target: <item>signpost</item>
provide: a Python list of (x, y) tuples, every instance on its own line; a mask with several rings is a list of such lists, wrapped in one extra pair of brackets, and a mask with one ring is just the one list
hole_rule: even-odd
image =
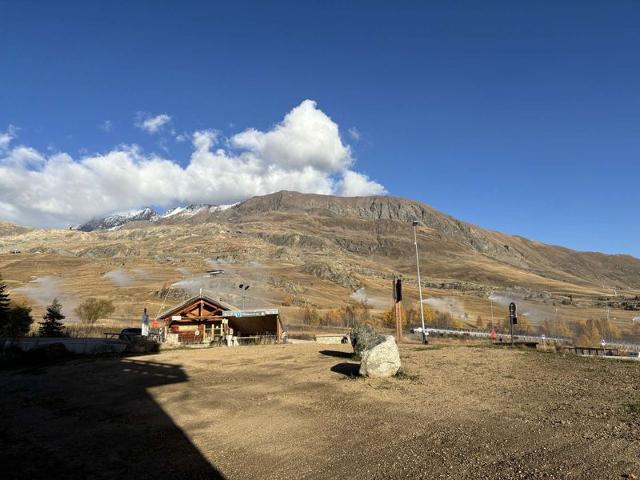
[(510, 328), (511, 346), (513, 346), (513, 325), (517, 324), (517, 307), (515, 303), (511, 302), (509, 306), (509, 324)]

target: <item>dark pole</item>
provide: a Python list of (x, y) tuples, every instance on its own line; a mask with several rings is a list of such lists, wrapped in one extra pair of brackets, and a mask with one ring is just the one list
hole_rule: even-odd
[(515, 302), (511, 302), (509, 306), (509, 324), (510, 328), (511, 346), (513, 346), (513, 325), (517, 323), (517, 317), (516, 313), (517, 309)]

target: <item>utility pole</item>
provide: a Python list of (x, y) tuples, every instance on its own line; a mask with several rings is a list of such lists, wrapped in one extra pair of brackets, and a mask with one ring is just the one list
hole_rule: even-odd
[(414, 242), (416, 257), (417, 274), (419, 294), (420, 304), (421, 325), (422, 329), (423, 343), (426, 344), (428, 343), (427, 334), (425, 327), (424, 319), (423, 304), (423, 299), (421, 285), (421, 281), (419, 263), (419, 257), (417, 239), (417, 231), (418, 221), (414, 220), (412, 223), (414, 234)]

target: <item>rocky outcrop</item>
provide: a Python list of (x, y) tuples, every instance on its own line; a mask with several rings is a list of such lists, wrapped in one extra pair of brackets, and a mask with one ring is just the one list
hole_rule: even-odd
[(321, 262), (312, 262), (304, 265), (302, 269), (305, 273), (312, 275), (322, 280), (327, 280), (344, 287), (354, 290), (360, 287), (360, 282), (337, 263)]
[(377, 378), (388, 377), (395, 375), (399, 370), (401, 365), (398, 347), (393, 336), (389, 335), (384, 337), (384, 341), (364, 351), (362, 355), (360, 368), (359, 372), (361, 376)]

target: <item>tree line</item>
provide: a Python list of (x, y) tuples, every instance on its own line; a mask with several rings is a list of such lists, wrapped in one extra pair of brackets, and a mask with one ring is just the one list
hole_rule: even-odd
[[(636, 341), (640, 341), (640, 321), (633, 323), (631, 329), (623, 334), (611, 319), (603, 318), (574, 321), (554, 321), (546, 319), (534, 326), (525, 315), (520, 315), (514, 329), (515, 335), (545, 335), (549, 337), (560, 337), (572, 339), (576, 345), (587, 346), (599, 346), (603, 339), (610, 342), (625, 336)], [(393, 309), (384, 312), (380, 315), (373, 315), (369, 304), (365, 302), (350, 301), (345, 305), (334, 308), (322, 313), (315, 307), (311, 305), (303, 306), (303, 323), (310, 326), (354, 327), (354, 325), (366, 323), (393, 329), (395, 325), (395, 314)], [(458, 329), (464, 328), (490, 332), (493, 328), (499, 334), (509, 333), (509, 320), (506, 316), (498, 319), (493, 323), (479, 315), (475, 318), (475, 322), (471, 319), (463, 320), (455, 317), (448, 312), (437, 311), (424, 303), (423, 312), (426, 327)], [(403, 309), (403, 325), (419, 326), (421, 322), (419, 308)]]

